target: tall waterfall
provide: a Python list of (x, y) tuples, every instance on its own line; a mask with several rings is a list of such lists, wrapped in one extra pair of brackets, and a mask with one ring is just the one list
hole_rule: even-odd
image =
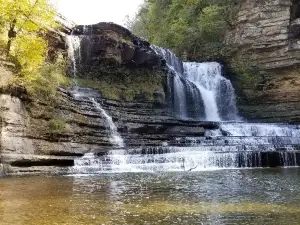
[(156, 46), (152, 46), (155, 52), (163, 57), (166, 61), (168, 66), (174, 77), (170, 83), (169, 81), (169, 86), (171, 86), (172, 106), (179, 116), (184, 119), (186, 118), (198, 120), (217, 121), (239, 120), (235, 96), (234, 89), (230, 81), (222, 76), (222, 66), (218, 63), (214, 62), (206, 63), (186, 62), (182, 63), (177, 56), (168, 49), (160, 48)]
[(185, 76), (187, 79), (197, 86), (201, 94), (204, 104), (206, 116), (206, 120), (210, 121), (233, 120), (239, 120), (237, 107), (236, 106), (236, 99), (234, 89), (230, 81), (222, 76), (222, 68), (220, 64), (215, 62), (204, 63), (186, 62), (183, 63)]
[(80, 44), (81, 46), (81, 41), (79, 36), (68, 35), (66, 38), (68, 57), (70, 61), (71, 66), (72, 66), (73, 77), (76, 81), (77, 71), (77, 66), (78, 66), (77, 62), (80, 63), (81, 53)]
[(152, 46), (152, 48), (155, 52), (163, 57), (166, 61), (169, 68), (170, 72), (168, 79), (169, 93), (169, 102), (170, 106), (174, 111), (176, 116), (182, 119), (205, 120), (205, 116), (204, 105), (199, 88), (195, 84), (184, 78), (184, 69), (182, 61), (172, 52), (170, 50), (162, 48), (156, 46)]

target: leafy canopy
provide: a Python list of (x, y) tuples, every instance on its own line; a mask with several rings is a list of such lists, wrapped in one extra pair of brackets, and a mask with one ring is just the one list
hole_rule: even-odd
[(24, 76), (28, 76), (40, 67), (46, 58), (47, 48), (47, 42), (44, 37), (48, 31), (58, 26), (58, 25), (55, 19), (56, 13), (55, 9), (49, 4), (47, 0), (0, 0), (0, 20), (1, 30), (0, 30), (2, 38), (6, 43), (7, 54), (15, 59), (15, 60), (19, 65), (21, 72)]
[(10, 85), (21, 85), (25, 87), (29, 94), (38, 98), (42, 98), (48, 102), (52, 102), (56, 97), (56, 88), (60, 85), (69, 85), (69, 81), (65, 75), (66, 65), (65, 59), (62, 54), (57, 53), (56, 58), (51, 62), (47, 61), (48, 48), (47, 35), (49, 31), (53, 31), (59, 29), (59, 25), (55, 18), (57, 14), (54, 8), (49, 4), (47, 0), (0, 0), (0, 46), (0, 50), (5, 48), (8, 56), (15, 62), (20, 76), (14, 77)]
[(206, 60), (215, 59), (221, 55), (221, 49), (226, 30), (230, 27), (235, 15), (238, 2), (243, 0), (145, 0), (136, 17), (132, 20), (127, 22), (127, 26), (134, 33), (147, 39), (154, 44), (171, 49), (179, 55), (184, 56), (191, 60)]

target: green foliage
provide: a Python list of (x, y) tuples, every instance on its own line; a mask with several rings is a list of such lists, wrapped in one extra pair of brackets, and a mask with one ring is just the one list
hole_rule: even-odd
[(27, 74), (20, 77), (15, 78), (13, 81), (14, 84), (25, 86), (30, 95), (36, 98), (41, 98), (47, 100), (51, 102), (55, 101), (57, 93), (56, 90), (58, 86), (67, 86), (71, 83), (69, 78), (66, 75), (66, 62), (62, 55), (60, 54), (56, 57), (56, 61), (51, 63), (45, 62), (36, 70), (27, 75)]
[(48, 0), (0, 0), (0, 26), (1, 24), (0, 34), (2, 42), (6, 42), (6, 52), (18, 65), (20, 74), (29, 79), (35, 80), (37, 78), (29, 76), (35, 76), (41, 65), (43, 65), (47, 55), (47, 42), (44, 37), (49, 30), (58, 27), (58, 24), (55, 19), (56, 13), (53, 7), (49, 4)]
[(148, 100), (153, 100), (153, 93), (158, 90), (163, 90), (163, 84), (162, 77), (158, 75), (152, 75), (157, 73), (154, 71), (150, 71), (139, 69), (140, 73), (132, 73), (122, 77), (116, 74), (117, 75), (110, 74), (109, 76), (91, 77), (83, 79), (77, 79), (78, 85), (93, 88), (98, 89), (104, 97), (110, 99), (119, 100), (123, 98), (129, 101), (131, 101), (135, 99), (137, 95), (143, 95)]
[(231, 66), (232, 66), (240, 89), (247, 88), (251, 88), (255, 87), (258, 83), (260, 79), (261, 75), (260, 72), (255, 66), (251, 65), (250, 59), (249, 61), (239, 59), (232, 62)]
[(45, 59), (45, 57), (47, 53), (47, 43), (43, 38), (35, 36), (36, 35), (20, 35), (16, 37), (14, 50), (13, 53), (14, 58), (16, 59), (19, 65), (21, 70), (21, 74), (30, 80), (31, 79), (37, 79), (32, 75), (36, 75), (36, 72), (43, 63)]
[(60, 119), (53, 119), (49, 121), (49, 133), (52, 135), (56, 135), (62, 133), (66, 131), (66, 122), (64, 120)]
[(220, 58), (222, 44), (226, 30), (231, 26), (237, 7), (239, 0), (151, 0), (145, 0), (136, 17), (133, 21), (127, 22), (127, 26), (137, 35), (147, 39), (152, 43), (164, 47), (169, 48), (179, 55), (187, 55), (189, 60), (206, 60)]
[(16, 85), (24, 86), (30, 95), (37, 98), (42, 98), (47, 101), (54, 102), (56, 95), (56, 89), (58, 85), (67, 85), (69, 82), (65, 75), (66, 64), (61, 54), (58, 54), (55, 62), (47, 62), (48, 43), (46, 37), (47, 32), (52, 29), (58, 28), (58, 24), (55, 19), (56, 12), (47, 0), (0, 0), (0, 39), (1, 49), (5, 48), (8, 56), (15, 63), (18, 75), (20, 76), (13, 78), (11, 86)]

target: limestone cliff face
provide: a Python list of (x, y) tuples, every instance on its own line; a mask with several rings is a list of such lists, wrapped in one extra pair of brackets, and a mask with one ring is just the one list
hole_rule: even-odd
[(229, 59), (233, 61), (243, 59), (259, 69), (261, 71), (255, 84), (252, 85), (239, 91), (240, 103), (239, 107), (242, 114), (248, 119), (266, 121), (300, 122), (300, 73), (299, 69), (300, 63), (300, 1), (296, 0), (246, 0), (242, 1), (240, 10), (237, 16), (237, 20), (232, 29), (228, 34), (226, 40), (226, 53)]

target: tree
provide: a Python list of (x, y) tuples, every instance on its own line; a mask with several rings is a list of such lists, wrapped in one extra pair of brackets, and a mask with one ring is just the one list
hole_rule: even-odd
[(153, 44), (172, 49), (179, 56), (186, 56), (190, 60), (209, 60), (216, 59), (221, 56), (221, 51), (222, 43), (224, 39), (226, 31), (232, 26), (238, 3), (245, 0), (145, 0), (136, 17), (128, 23), (132, 32), (147, 39)]
[(7, 54), (9, 54), (11, 49), (12, 42), (16, 39), (17, 35), (31, 34), (38, 32), (40, 35), (48, 29), (46, 28), (58, 26), (55, 20), (56, 10), (49, 4), (47, 0), (0, 0), (0, 17), (1, 23), (7, 31)]
[(6, 36), (5, 40), (6, 42), (6, 55), (13, 57), (20, 67), (22, 75), (34, 74), (33, 71), (38, 69), (39, 67), (45, 60), (47, 51), (47, 42), (44, 37), (49, 30), (56, 28), (58, 24), (55, 19), (56, 13), (55, 9), (48, 2), (48, 0), (0, 0), (0, 23), (2, 27), (1, 32), (2, 36)]

